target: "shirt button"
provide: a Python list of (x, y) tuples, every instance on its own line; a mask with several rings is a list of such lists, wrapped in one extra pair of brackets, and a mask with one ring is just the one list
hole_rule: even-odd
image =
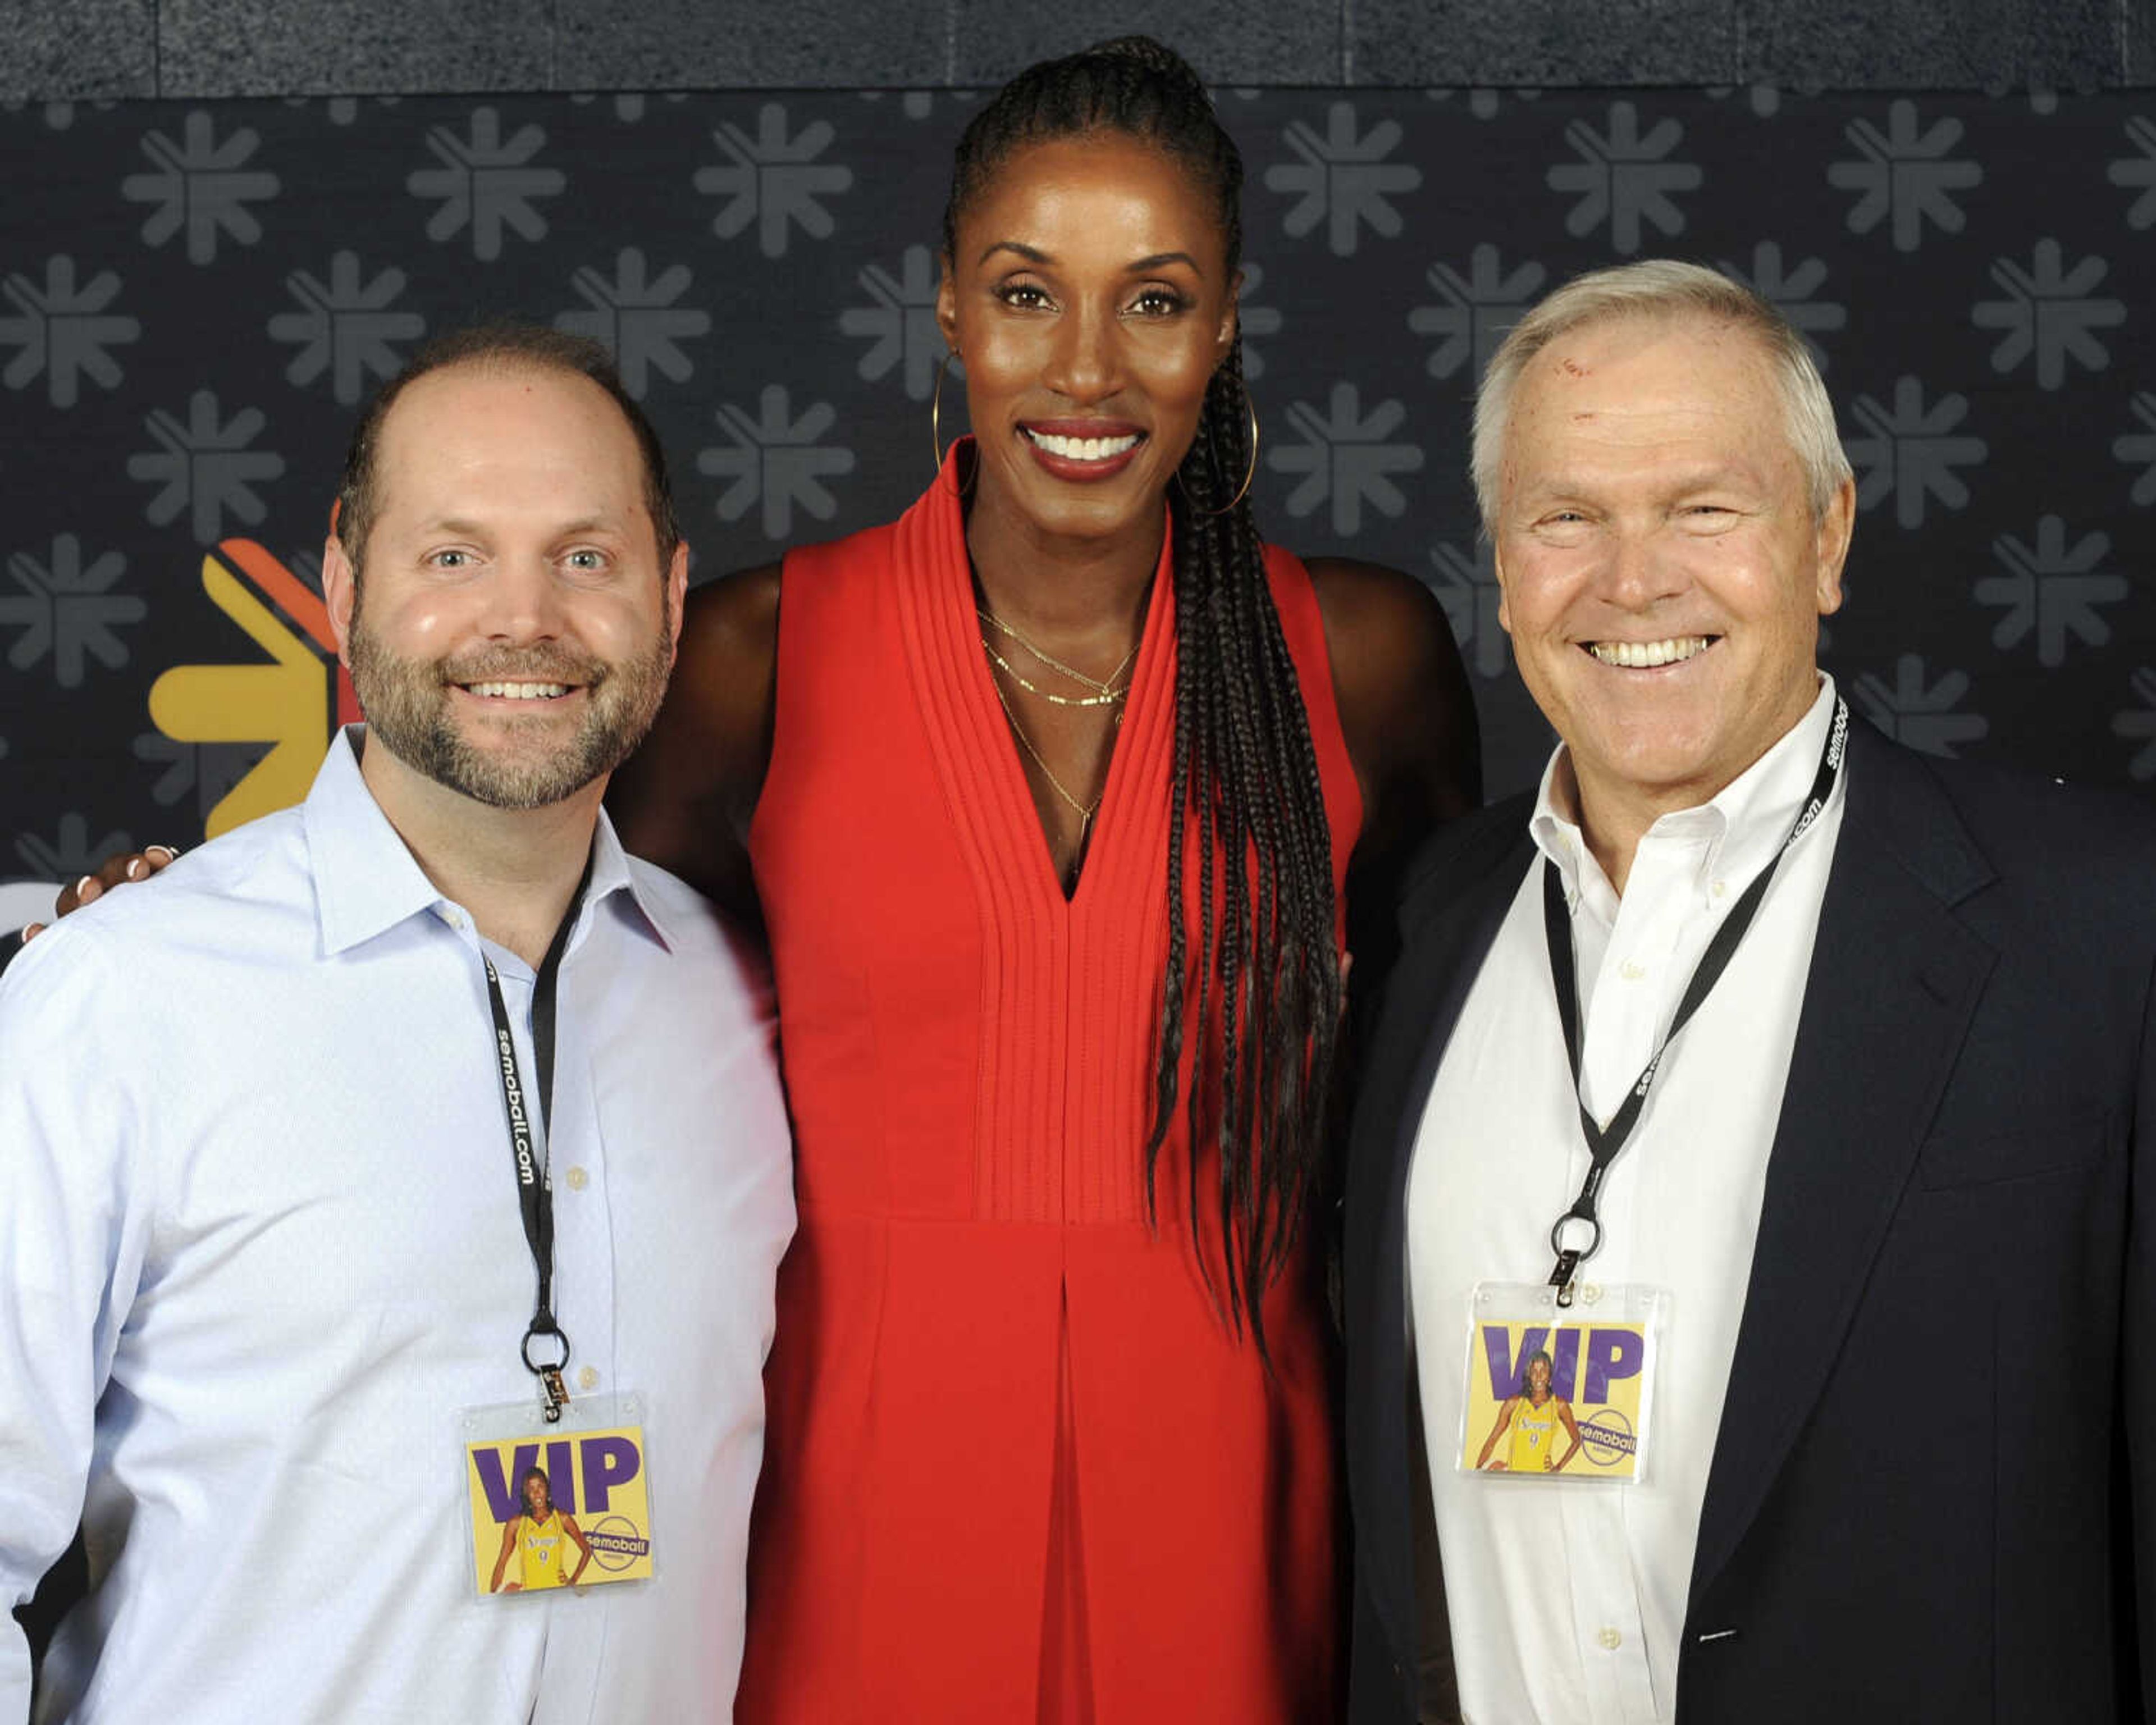
[(578, 1388), (588, 1393), (596, 1388), (599, 1380), (599, 1374), (595, 1368), (587, 1365), (580, 1369), (578, 1375)]
[(1620, 1631), (1614, 1627), (1604, 1627), (1598, 1634), (1596, 1638), (1600, 1645), (1606, 1650), (1615, 1651), (1621, 1645), (1623, 1638)]
[(1712, 891), (1713, 896), (1719, 898), (1726, 896), (1727, 890), (1727, 881), (1717, 880), (1712, 883)]
[(582, 1191), (588, 1186), (589, 1178), (587, 1170), (581, 1165), (572, 1166), (567, 1172), (566, 1183), (572, 1190)]
[(1619, 973), (1623, 979), (1629, 981), (1642, 980), (1647, 974), (1646, 968), (1635, 962), (1626, 961), (1620, 965)]
[(461, 914), (452, 909), (442, 911), (442, 919), (452, 930), (462, 932), (465, 926), (465, 920)]

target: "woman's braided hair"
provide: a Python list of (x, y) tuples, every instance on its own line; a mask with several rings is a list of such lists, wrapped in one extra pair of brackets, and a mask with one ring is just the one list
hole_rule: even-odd
[[(1147, 1202), (1153, 1202), (1158, 1158), (1178, 1108), (1187, 1050), (1195, 1077), (1185, 1098), (1194, 1156), (1188, 1199), (1194, 1235), (1204, 1239), (1199, 1168), (1204, 1146), (1219, 1152), (1218, 1204), (1229, 1313), (1265, 1345), (1260, 1301), (1286, 1264), (1322, 1172), (1342, 991), (1329, 829), (1306, 712), (1265, 576), (1261, 544), (1242, 487), (1255, 451), (1244, 387), (1240, 332), (1209, 386), (1197, 434), (1175, 477), (1183, 495), (1173, 512), (1173, 597), (1178, 652), (1168, 882), (1170, 946), (1159, 1020), (1153, 1114), (1147, 1148)], [(1111, 131), (1145, 141), (1183, 165), (1214, 198), (1230, 275), (1240, 264), (1242, 161), (1194, 69), (1158, 41), (1134, 35), (1029, 68), (1003, 88), (968, 127), (958, 146), (944, 226), (946, 256), (955, 257), (957, 218), (1011, 154), (1050, 140)], [(1199, 850), (1195, 953), (1185, 889), (1186, 829)]]

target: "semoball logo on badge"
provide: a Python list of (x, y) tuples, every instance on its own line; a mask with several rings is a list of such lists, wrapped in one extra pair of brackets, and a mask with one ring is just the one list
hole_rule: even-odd
[(624, 1571), (638, 1561), (649, 1555), (650, 1542), (639, 1535), (636, 1524), (620, 1516), (608, 1515), (597, 1521), (586, 1532), (594, 1561), (600, 1568), (614, 1572)]
[(303, 801), (327, 749), (332, 726), (360, 718), (360, 708), (347, 673), (341, 666), (326, 607), (319, 594), (265, 548), (249, 540), (230, 537), (202, 557), (201, 578), (208, 599), (249, 638), (264, 658), (235, 653), (234, 663), (178, 665), (165, 671), (149, 691), (150, 719), (165, 737), (182, 744), (267, 744), (268, 752), (205, 814), (204, 837), (214, 837), (252, 819)]
[(1630, 1420), (1620, 1410), (1605, 1408), (1578, 1423), (1582, 1452), (1591, 1464), (1605, 1468), (1617, 1467), (1637, 1453), (1637, 1436)]

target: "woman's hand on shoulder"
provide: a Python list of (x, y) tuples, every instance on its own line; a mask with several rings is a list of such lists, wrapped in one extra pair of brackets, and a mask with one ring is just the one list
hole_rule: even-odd
[[(109, 857), (94, 871), (81, 876), (59, 892), (54, 901), (54, 916), (56, 922), (117, 886), (146, 880), (168, 865), (179, 855), (176, 847), (155, 843), (137, 852), (123, 852)], [(33, 922), (23, 927), (20, 937), (26, 943), (48, 925)]]
[(664, 703), (649, 736), (614, 774), (606, 798), (608, 811), (628, 850), (675, 873), (734, 913), (753, 918), (756, 901), (745, 846), (770, 752), (773, 724), (781, 567), (775, 563), (724, 576), (690, 591), (685, 602), (677, 655)]

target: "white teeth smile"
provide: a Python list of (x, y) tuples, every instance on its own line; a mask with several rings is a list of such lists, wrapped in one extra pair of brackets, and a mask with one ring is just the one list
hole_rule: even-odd
[(1685, 661), (1702, 651), (1710, 644), (1709, 637), (1690, 636), (1650, 642), (1604, 641), (1590, 644), (1587, 649), (1603, 664), (1625, 668), (1652, 668)]
[(471, 694), (480, 697), (519, 700), (543, 700), (558, 698), (570, 692), (570, 685), (556, 683), (482, 682), (466, 685)]
[(1135, 434), (1113, 437), (1080, 439), (1038, 432), (1022, 428), (1029, 439), (1045, 452), (1068, 459), (1094, 461), (1108, 459), (1123, 454), (1137, 446), (1141, 439)]

